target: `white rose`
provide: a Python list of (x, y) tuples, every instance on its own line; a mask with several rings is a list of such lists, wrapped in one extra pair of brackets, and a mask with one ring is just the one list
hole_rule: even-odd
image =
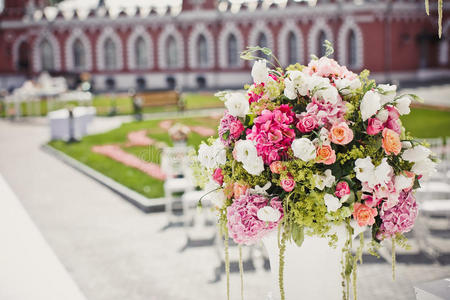
[(249, 140), (240, 140), (236, 142), (235, 149), (236, 160), (240, 162), (245, 162), (249, 160), (249, 159), (253, 159), (257, 157), (257, 150), (253, 141)]
[(253, 77), (254, 83), (258, 84), (262, 83), (266, 83), (269, 79), (269, 70), (266, 66), (266, 61), (264, 60), (256, 60), (252, 68), (251, 75)]
[(335, 182), (335, 178), (332, 174), (331, 170), (329, 169), (327, 169), (324, 173), (324, 175), (322, 175), (314, 174), (313, 176), (315, 184), (315, 186), (317, 189), (322, 190), (326, 187), (332, 187)]
[(377, 113), (378, 109), (379, 111), (381, 107), (381, 102), (380, 95), (376, 92), (372, 91), (368, 91), (363, 97), (360, 107), (363, 121), (365, 121)]
[(327, 207), (328, 212), (334, 212), (338, 210), (342, 205), (337, 197), (334, 196), (330, 194), (325, 194), (324, 198), (325, 202), (325, 204)]
[(295, 139), (292, 144), (292, 149), (295, 157), (299, 158), (304, 161), (307, 162), (316, 158), (316, 149), (313, 143), (309, 139), (305, 138), (301, 138), (299, 139)]
[(216, 162), (213, 154), (211, 150), (211, 147), (203, 143), (202, 143), (199, 148), (198, 155), (198, 159), (200, 163), (200, 164), (206, 168), (214, 168), (216, 164)]
[(320, 90), (316, 93), (318, 97), (323, 99), (326, 102), (332, 104), (336, 104), (338, 100), (339, 94), (336, 88), (330, 85), (325, 88)]
[(416, 161), (411, 170), (411, 171), (416, 174), (424, 176), (420, 179), (427, 180), (434, 173), (436, 172), (436, 168), (437, 164), (428, 158), (425, 159), (417, 162)]
[(409, 96), (406, 95), (396, 100), (396, 106), (401, 116), (402, 115), (406, 115), (410, 113), (410, 108), (411, 100)]
[(377, 113), (376, 118), (379, 119), (382, 123), (386, 122), (389, 116), (389, 112), (385, 109), (382, 109)]
[(328, 145), (330, 144), (329, 135), (329, 130), (328, 130), (324, 127), (323, 126), (319, 132), (319, 137), (323, 144)]
[(367, 157), (363, 159), (360, 158), (355, 161), (355, 167), (354, 169), (356, 173), (356, 177), (359, 181), (364, 182), (374, 181), (374, 168), (375, 168), (372, 162), (370, 157)]
[(308, 85), (306, 81), (306, 75), (303, 73), (299, 71), (288, 71), (288, 78), (285, 79), (285, 90), (284, 92), (285, 96), (289, 98), (289, 99), (293, 99), (297, 98), (297, 94), (299, 94), (303, 96), (307, 95), (308, 91)]
[(314, 75), (305, 78), (305, 82), (308, 88), (308, 90), (313, 91), (311, 90), (317, 89), (324, 88), (330, 85), (329, 79), (321, 77), (321, 76)]
[(229, 93), (226, 97), (227, 101), (226, 99), (225, 105), (228, 111), (232, 116), (239, 117), (245, 117), (245, 116), (249, 111), (249, 104), (247, 96), (241, 93), (235, 92), (233, 93)]
[(281, 215), (280, 211), (271, 207), (272, 206), (267, 206), (260, 208), (257, 213), (257, 217), (262, 221), (269, 222), (276, 222), (280, 219)]
[(222, 165), (226, 163), (226, 151), (225, 147), (221, 141), (219, 140), (221, 139), (216, 139), (212, 145), (211, 146), (212, 155), (214, 156), (215, 161), (217, 165)]
[(396, 175), (394, 179), (394, 183), (396, 191), (399, 192), (405, 189), (409, 188), (413, 185), (414, 181), (414, 177), (409, 177), (402, 175)]
[(395, 97), (396, 93), (397, 87), (396, 85), (383, 84), (379, 84), (381, 85), (378, 85), (378, 89), (379, 89), (384, 93), (382, 94), (381, 95), (381, 101), (382, 105), (386, 104), (387, 103), (392, 102)]
[(402, 154), (402, 158), (407, 161), (412, 162), (418, 162), (427, 159), (431, 153), (431, 150), (424, 146), (420, 145), (417, 146), (413, 148), (409, 149), (408, 149)]
[(388, 164), (387, 159), (388, 158), (383, 158), (381, 164), (374, 169), (374, 176), (372, 181), (369, 180), (369, 184), (370, 186), (374, 186), (378, 184), (383, 185), (387, 184), (390, 180), (391, 179), (391, 175), (393, 171), (392, 167)]
[(284, 95), (288, 98), (292, 100), (297, 98), (296, 90), (293, 81), (289, 79), (285, 79), (284, 83), (285, 83)]
[(361, 87), (361, 83), (358, 77), (352, 80), (350, 80), (346, 78), (341, 78), (343, 79), (336, 79), (334, 82), (339, 90), (341, 94), (346, 95), (350, 94), (351, 90), (353, 90), (357, 89)]
[(206, 184), (205, 188), (205, 192), (208, 193), (204, 196), (205, 200), (210, 201), (214, 206), (218, 208), (222, 208), (225, 203), (226, 199), (226, 197), (222, 189), (219, 189), (220, 185), (216, 182), (210, 178), (210, 181)]
[(264, 170), (264, 163), (262, 157), (257, 156), (252, 159), (247, 160), (243, 162), (243, 167), (249, 174), (257, 176), (261, 174)]

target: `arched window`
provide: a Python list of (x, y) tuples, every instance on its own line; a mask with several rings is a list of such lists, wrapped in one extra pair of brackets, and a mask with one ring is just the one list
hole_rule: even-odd
[[(265, 34), (261, 32), (259, 35), (257, 40), (258, 46), (263, 47), (261, 48), (268, 47), (268, 43), (267, 38)], [(260, 51), (259, 51), (257, 56), (262, 58), (269, 59), (265, 54)]]
[(319, 33), (318, 38), (318, 45), (317, 49), (319, 49), (318, 58), (325, 56), (326, 52), (326, 47), (325, 49), (324, 45), (326, 38), (326, 34), (322, 29)]
[(228, 54), (227, 60), (228, 64), (230, 67), (234, 67), (238, 65), (238, 58), (237, 41), (236, 37), (234, 34), (230, 34), (228, 37), (227, 42), (227, 56)]
[(148, 51), (147, 46), (143, 38), (141, 36), (136, 39), (135, 44), (134, 50), (135, 52), (135, 64), (136, 68), (146, 68), (148, 65), (148, 57), (147, 55)]
[(349, 67), (353, 67), (356, 66), (357, 62), (357, 49), (356, 36), (354, 31), (352, 30), (349, 31), (347, 42), (347, 50), (348, 48), (347, 55), (347, 60)]
[(85, 69), (86, 67), (86, 54), (83, 43), (78, 39), (73, 43), (73, 64), (74, 68), (79, 69)]
[(19, 47), (18, 51), (17, 70), (22, 71), (27, 71), (29, 68), (29, 48), (27, 42), (22, 42)]
[(115, 44), (111, 38), (107, 38), (104, 43), (104, 65), (106, 70), (113, 70), (117, 69), (116, 44), (115, 46)]
[(167, 38), (167, 42), (166, 49), (167, 49), (166, 62), (167, 67), (172, 68), (176, 68), (178, 65), (177, 46), (175, 38), (172, 35)]
[(293, 32), (291, 30), (288, 35), (288, 63), (290, 64), (294, 64), (298, 62), (298, 50), (300, 49), (297, 49), (297, 38)]
[(45, 39), (41, 42), (40, 47), (41, 60), (42, 70), (45, 71), (54, 70), (54, 56), (53, 49), (50, 43), (47, 39)]
[(208, 47), (206, 39), (204, 35), (202, 34), (198, 36), (197, 43), (197, 57), (198, 67), (203, 68), (208, 66)]

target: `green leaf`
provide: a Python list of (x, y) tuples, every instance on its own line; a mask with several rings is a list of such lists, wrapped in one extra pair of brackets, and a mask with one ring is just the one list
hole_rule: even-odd
[(292, 238), (296, 244), (300, 247), (302, 244), (304, 240), (304, 230), (303, 226), (299, 226), (294, 223), (291, 226), (291, 234)]
[(247, 116), (246, 114), (245, 120), (244, 122), (245, 126), (252, 126), (255, 118), (257, 116), (254, 114), (248, 114)]
[(332, 43), (330, 41), (326, 40), (325, 40), (323, 45), (325, 48), (325, 55), (326, 57), (330, 56), (334, 53), (334, 49)]
[(414, 94), (407, 94), (407, 96), (409, 96), (414, 100), (418, 102), (423, 103), (425, 102), (422, 98)]

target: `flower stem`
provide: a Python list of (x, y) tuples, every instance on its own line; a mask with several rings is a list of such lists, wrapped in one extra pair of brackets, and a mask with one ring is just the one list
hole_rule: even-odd
[(225, 263), (226, 279), (227, 299), (228, 300), (230, 300), (230, 270), (229, 251), (229, 241), (228, 228), (225, 227), (224, 237), (225, 259)]
[(392, 238), (392, 277), (395, 282), (395, 271), (396, 259), (395, 238)]
[(285, 300), (284, 281), (284, 272), (285, 256), (286, 244), (287, 234), (285, 229), (282, 234), (281, 242), (279, 245), (279, 284), (280, 294), (281, 300)]
[(244, 289), (243, 272), (243, 267), (242, 250), (242, 245), (239, 245), (239, 268), (240, 272), (241, 290), (241, 300), (244, 300)]

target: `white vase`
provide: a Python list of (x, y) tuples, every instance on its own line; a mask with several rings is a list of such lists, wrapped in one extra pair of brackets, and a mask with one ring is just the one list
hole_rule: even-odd
[[(341, 263), (342, 250), (347, 239), (347, 231), (346, 226), (342, 225), (331, 228), (338, 235), (338, 242), (335, 249), (330, 247), (327, 239), (305, 235), (303, 244), (299, 247), (293, 242), (286, 241), (284, 272), (284, 288), (286, 300), (310, 300), (315, 299), (338, 300), (342, 299), (342, 281), (341, 272), (342, 268)], [(272, 290), (268, 299), (276, 300), (280, 299), (279, 276), (279, 252), (277, 230), (265, 236), (262, 240), (269, 256), (272, 278)]]

